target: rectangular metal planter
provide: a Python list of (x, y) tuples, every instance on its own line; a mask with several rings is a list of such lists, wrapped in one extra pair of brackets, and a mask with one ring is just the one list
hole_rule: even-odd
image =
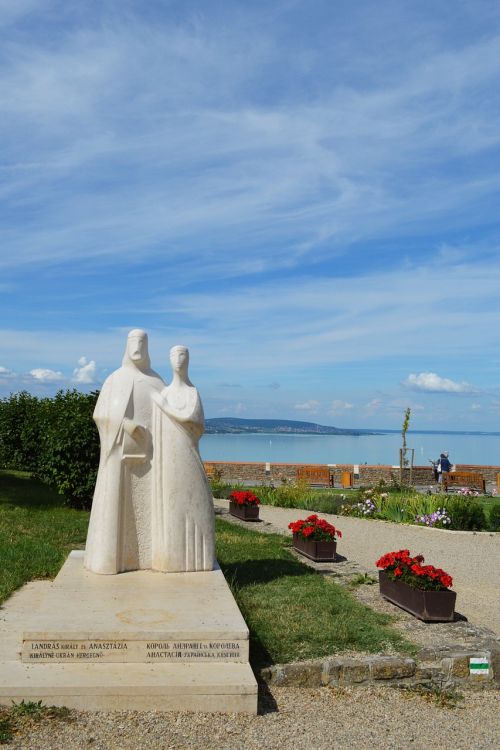
[(379, 587), (381, 596), (422, 620), (428, 622), (444, 622), (453, 621), (456, 598), (456, 592), (449, 589), (441, 591), (427, 591), (413, 588), (404, 582), (391, 580), (385, 571), (379, 571)]
[(230, 500), (229, 511), (230, 509), (230, 514), (242, 520), (251, 521), (259, 520), (259, 505), (252, 504), (242, 505)]
[(336, 560), (336, 541), (317, 541), (294, 534), (293, 537), (293, 547), (301, 554), (316, 562), (331, 562)]

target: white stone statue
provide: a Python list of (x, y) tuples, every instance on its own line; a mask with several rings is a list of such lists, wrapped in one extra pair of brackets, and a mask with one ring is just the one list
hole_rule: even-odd
[(87, 569), (99, 574), (115, 574), (122, 571), (152, 568), (151, 502), (152, 498), (152, 462), (153, 454), (152, 427), (153, 393), (159, 394), (166, 385), (161, 377), (150, 368), (147, 333), (136, 328), (128, 334), (127, 346), (121, 367), (109, 376), (102, 387), (93, 415), (99, 431), (101, 446), (100, 461), (89, 526), (84, 563)]
[(169, 353), (173, 372), (173, 382), (160, 393), (153, 392), (154, 408), (154, 425), (153, 432), (154, 452), (153, 467), (154, 483), (152, 507), (152, 569), (168, 572), (179, 572), (212, 570), (215, 562), (215, 552), (214, 511), (212, 494), (199, 453), (198, 442), (204, 431), (204, 418), (202, 404), (197, 390), (188, 379), (189, 352), (185, 346), (174, 346)]

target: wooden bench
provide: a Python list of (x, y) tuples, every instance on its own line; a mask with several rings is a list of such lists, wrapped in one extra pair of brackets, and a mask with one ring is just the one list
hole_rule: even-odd
[(448, 491), (448, 487), (466, 487), (477, 490), (483, 493), (485, 492), (485, 480), (482, 474), (469, 472), (454, 471), (456, 472), (444, 472), (442, 478), (442, 485), (445, 491)]
[(297, 481), (306, 481), (309, 485), (328, 486), (332, 486), (332, 480), (329, 468), (325, 466), (311, 465), (306, 465), (297, 467)]

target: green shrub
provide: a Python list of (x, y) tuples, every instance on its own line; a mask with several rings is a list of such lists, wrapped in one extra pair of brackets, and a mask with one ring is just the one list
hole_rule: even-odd
[(95, 484), (99, 460), (99, 436), (92, 417), (98, 393), (85, 394), (74, 390), (58, 393), (43, 413), (40, 456), (35, 474), (38, 478), (52, 486), (62, 495), (72, 507), (86, 509), (90, 508)]
[(500, 531), (500, 504), (494, 504), (491, 508), (489, 515), (489, 528), (493, 531)]
[(483, 508), (479, 502), (467, 498), (454, 497), (446, 500), (445, 506), (448, 511), (452, 521), (451, 528), (458, 530), (480, 530), (485, 529), (487, 525), (486, 516)]
[(40, 425), (42, 413), (45, 406), (44, 399), (39, 399), (25, 391), (0, 399), (0, 465), (4, 468), (17, 470), (36, 471), (40, 449)]
[(55, 488), (60, 495), (64, 496), (68, 504), (77, 508), (90, 508), (99, 460), (99, 436), (92, 417), (98, 392), (86, 394), (73, 390), (58, 392), (54, 398), (39, 398), (24, 391), (0, 400), (0, 460), (4, 468), (28, 471), (38, 478)]

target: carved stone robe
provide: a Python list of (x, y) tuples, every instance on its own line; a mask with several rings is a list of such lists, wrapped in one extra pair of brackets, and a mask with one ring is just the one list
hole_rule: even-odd
[[(154, 397), (154, 419), (153, 438), (155, 446), (153, 465), (154, 483), (152, 509), (152, 568), (160, 571), (178, 572), (212, 570), (215, 562), (215, 529), (213, 498), (198, 448), (199, 440), (204, 431), (204, 418), (202, 405), (196, 388), (187, 385), (183, 391), (183, 403), (176, 402), (172, 384), (163, 390), (160, 398)], [(164, 404), (169, 402), (176, 417), (165, 411)]]
[[(115, 574), (122, 571), (151, 568), (151, 513), (153, 444), (152, 437), (152, 393), (159, 393), (164, 386), (164, 382), (159, 375), (149, 368), (142, 370), (130, 362), (110, 375), (102, 387), (93, 415), (99, 431), (101, 446), (100, 461), (89, 526), (84, 563), (86, 568), (96, 573)], [(130, 419), (146, 428), (132, 438), (124, 428), (124, 419)]]

